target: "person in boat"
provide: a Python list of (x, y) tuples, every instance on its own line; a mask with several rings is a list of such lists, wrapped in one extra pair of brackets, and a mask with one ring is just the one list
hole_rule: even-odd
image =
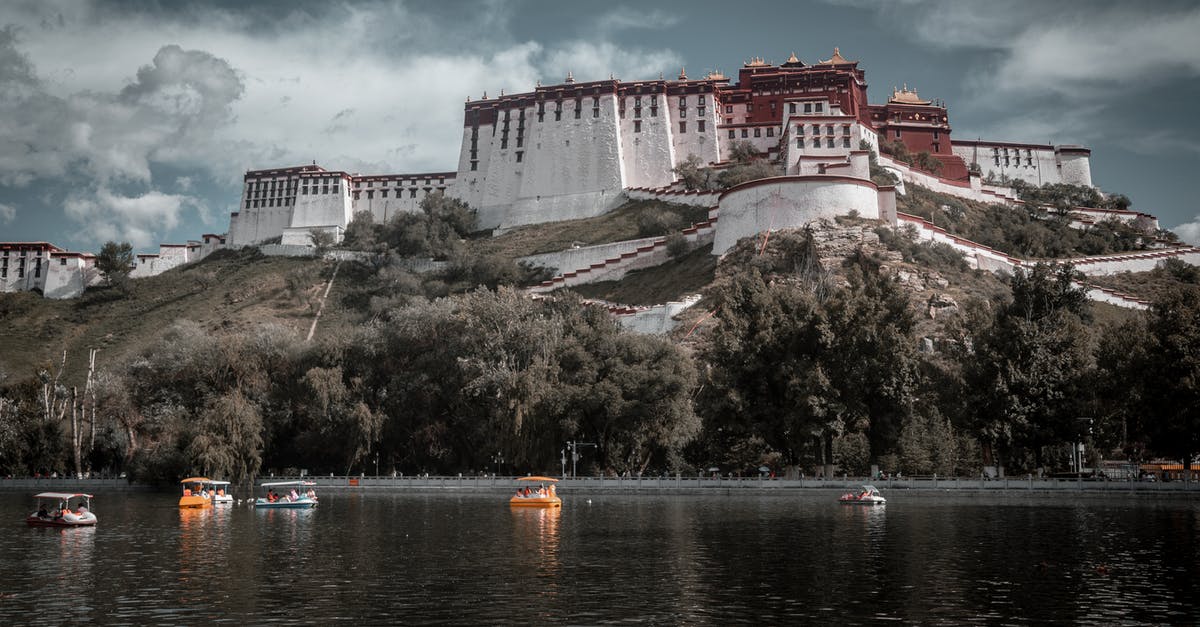
[(519, 498), (524, 498), (524, 492), (522, 488), (517, 488), (516, 491), (516, 496)]
[(267, 496), (267, 500), (272, 503), (276, 502), (279, 498), (272, 488), (268, 490)]
[(37, 517), (45, 519), (51, 517), (44, 503), (39, 503), (39, 509), (37, 513)]
[(314, 489), (310, 487), (311, 488), (308, 488), (305, 494), (305, 497), (311, 499), (315, 499), (316, 495)]
[(299, 495), (297, 491), (293, 488), (290, 492), (289, 496), (291, 501), (295, 501), (299, 500)]

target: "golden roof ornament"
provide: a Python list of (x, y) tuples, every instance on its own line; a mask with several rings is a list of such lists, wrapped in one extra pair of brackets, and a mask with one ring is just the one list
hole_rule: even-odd
[(820, 65), (838, 65), (853, 64), (858, 62), (848, 60), (841, 55), (838, 47), (835, 47), (831, 58), (819, 62)]
[(908, 90), (906, 82), (901, 90), (893, 87), (893, 94), (889, 99), (889, 103), (920, 105), (930, 105), (931, 101), (920, 99), (916, 89)]
[(565, 82), (570, 84), (575, 82), (572, 71), (568, 69), (568, 71)]
[(680, 74), (679, 72), (678, 80), (683, 81), (689, 80), (686, 74), (686, 72), (685, 67), (681, 67)]
[(765, 67), (769, 65), (762, 57), (753, 57), (749, 62), (745, 63), (745, 67)]
[(800, 59), (795, 55), (794, 51), (792, 51), (786, 63), (794, 64), (801, 63)]

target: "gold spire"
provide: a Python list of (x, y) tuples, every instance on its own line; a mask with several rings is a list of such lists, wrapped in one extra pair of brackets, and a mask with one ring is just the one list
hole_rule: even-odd
[(749, 61), (744, 64), (745, 67), (765, 67), (769, 65), (762, 57), (754, 57)]
[(838, 47), (835, 47), (833, 54), (830, 59), (824, 60), (819, 62), (820, 65), (836, 65), (853, 64), (858, 62), (848, 60), (841, 55)]
[(787, 61), (787, 63), (800, 63), (800, 61), (793, 51), (790, 55)]
[(565, 82), (568, 83), (574, 83), (575, 81), (573, 74), (569, 69), (567, 75)]
[(484, 100), (488, 99), (486, 89), (483, 93), (482, 98)]
[(686, 71), (684, 67), (681, 67), (680, 73), (678, 79), (678, 80), (683, 81), (689, 80), (688, 79), (686, 75)]

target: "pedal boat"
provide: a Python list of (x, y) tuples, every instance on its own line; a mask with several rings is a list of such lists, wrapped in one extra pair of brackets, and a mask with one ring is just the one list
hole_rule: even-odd
[(881, 505), (886, 504), (886, 499), (881, 495), (876, 487), (872, 485), (863, 485), (858, 492), (847, 493), (838, 498), (840, 503), (847, 504), (870, 505)]
[[(561, 508), (562, 500), (557, 496), (555, 486), (557, 479), (541, 476), (519, 477), (518, 482), (526, 482), (518, 485), (517, 492), (509, 500), (510, 506), (518, 507)], [(537, 482), (549, 485), (540, 490), (527, 487), (528, 482)], [(525, 495), (525, 490), (529, 490), (529, 495)]]
[(190, 477), (180, 481), (183, 491), (179, 501), (179, 508), (209, 508), (216, 504), (232, 504), (234, 500), (228, 492), (230, 482), (226, 481), (213, 480), (205, 477)]
[(293, 499), (287, 494), (280, 495), (277, 500), (272, 501), (265, 495), (256, 499), (254, 503), (255, 508), (268, 509), (303, 509), (316, 507), (318, 501), (313, 488), (317, 484), (312, 481), (285, 481), (281, 482), (262, 483), (260, 487), (270, 490), (277, 487), (281, 488), (285, 492), (289, 489), (295, 489), (298, 494), (297, 498)]
[[(45, 492), (34, 495), (38, 500), (39, 509), (27, 517), (26, 521), (28, 526), (66, 528), (94, 526), (97, 522), (97, 517), (90, 511), (92, 494)], [(55, 510), (47, 510), (43, 516), (42, 512), (47, 506), (55, 507)]]

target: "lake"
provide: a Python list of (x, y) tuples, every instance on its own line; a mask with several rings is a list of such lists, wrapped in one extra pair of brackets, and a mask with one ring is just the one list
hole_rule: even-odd
[(987, 623), (1196, 624), (1200, 621), (1200, 587), (1192, 580), (1200, 566), (1200, 501), (1193, 497), (1167, 498), (887, 493), (887, 506), (841, 506), (832, 494), (769, 494), (676, 496), (567, 492), (562, 510), (509, 509), (506, 491), (490, 494), (323, 491), (314, 510), (257, 510), (244, 505), (208, 510), (179, 510), (171, 493), (117, 492), (96, 496), (97, 528), (60, 530), (27, 528), (21, 520), (34, 508), (28, 493), (0, 492), (0, 611), (0, 625), (94, 621), (109, 624), (296, 623), (589, 624), (627, 622), (695, 625), (907, 622), (923, 624)]

